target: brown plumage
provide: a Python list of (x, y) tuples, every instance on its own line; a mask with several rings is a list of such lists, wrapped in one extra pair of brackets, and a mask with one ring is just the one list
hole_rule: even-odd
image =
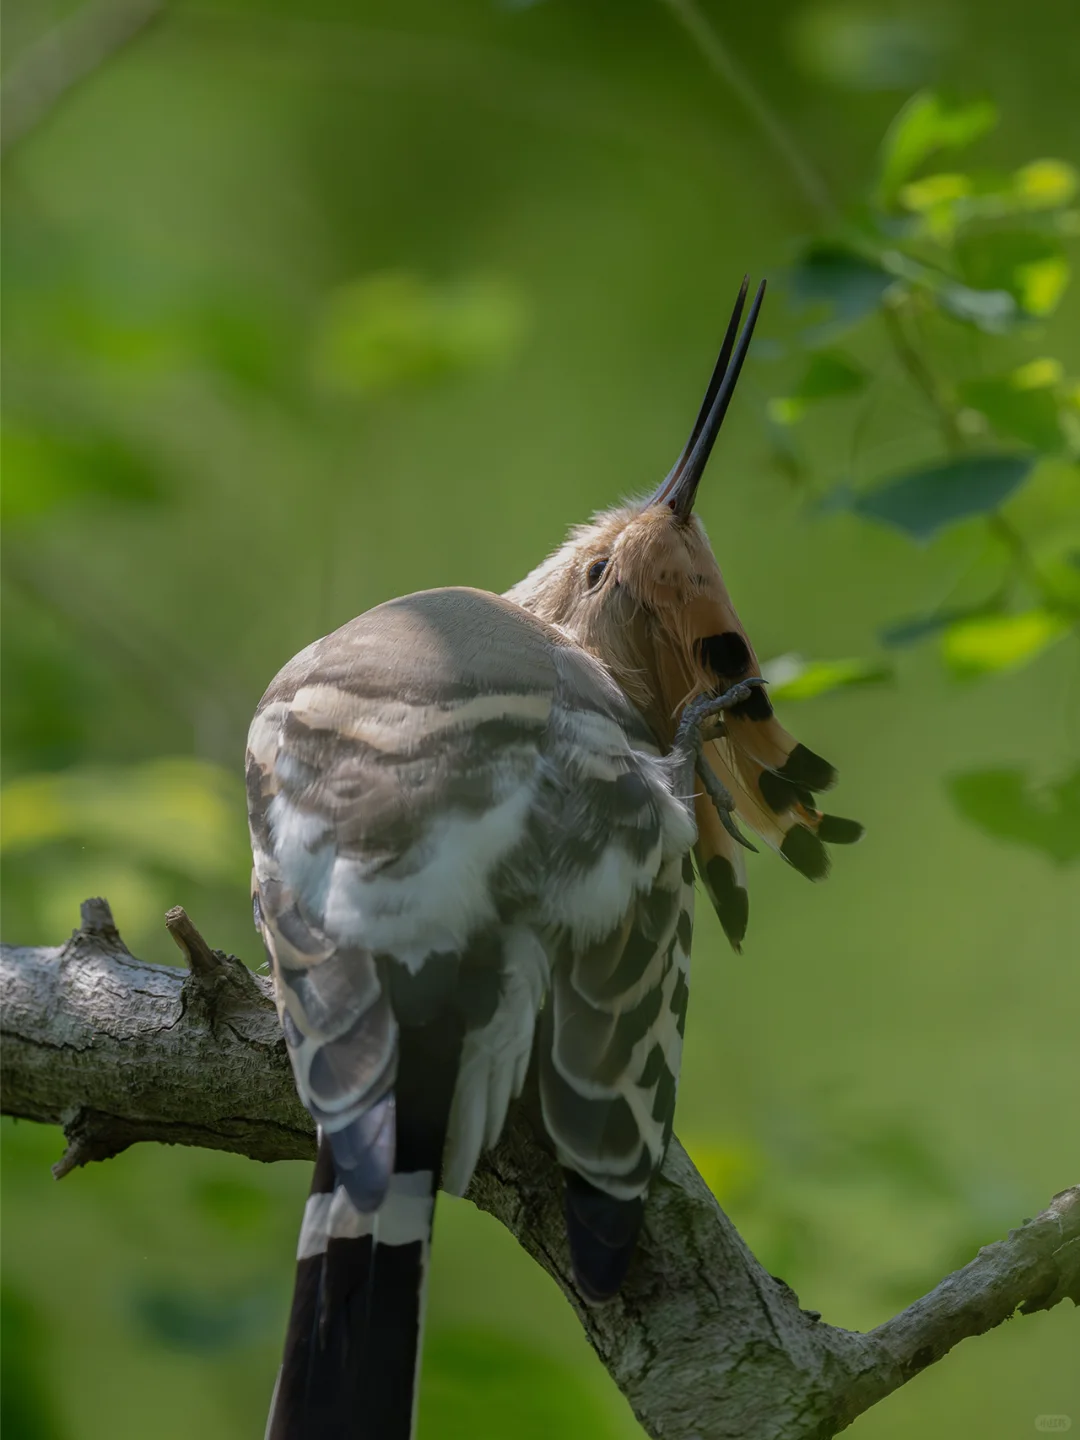
[[(507, 594), (508, 598), (564, 629), (573, 641), (602, 660), (666, 749), (670, 747), (685, 704), (701, 695), (721, 693), (737, 682), (761, 674), (758, 659), (734, 607), (701, 520), (691, 511), (698, 485), (744, 359), (764, 291), (761, 285), (738, 345), (734, 342), (748, 285), (744, 281), (721, 354), (689, 441), (676, 465), (655, 494), (642, 503), (616, 507), (575, 528), (557, 551)], [(777, 720), (765, 689), (757, 688), (743, 704), (727, 711), (703, 757), (733, 796), (738, 817), (807, 878), (820, 880), (829, 872), (826, 844), (852, 843), (863, 834), (859, 823), (819, 812), (814, 795), (836, 783), (834, 767), (792, 737)], [(699, 833), (695, 851), (700, 875), (732, 944), (739, 949), (746, 923), (745, 867), (737, 844), (720, 823), (712, 803), (699, 796), (695, 809)]]

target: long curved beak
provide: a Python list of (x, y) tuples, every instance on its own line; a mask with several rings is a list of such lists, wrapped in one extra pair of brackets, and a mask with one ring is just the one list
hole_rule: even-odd
[(759, 285), (742, 332), (738, 332), (749, 284), (749, 276), (743, 280), (711, 379), (691, 434), (675, 465), (649, 502), (653, 505), (666, 504), (681, 519), (688, 519), (692, 511), (699, 484), (736, 386), (747, 353), (766, 289), (764, 279)]

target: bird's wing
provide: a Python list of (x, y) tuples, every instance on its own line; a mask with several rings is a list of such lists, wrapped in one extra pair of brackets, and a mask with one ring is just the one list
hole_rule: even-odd
[[(595, 972), (603, 945), (619, 926), (654, 935), (658, 920), (637, 913), (666, 865), (692, 843), (693, 829), (645, 724), (599, 664), (509, 601), (468, 589), (413, 595), (377, 608), (302, 653), (282, 671), (261, 702), (249, 736), (248, 782), (258, 919), (272, 959), (280, 1010), (301, 1096), (332, 1141), (358, 1204), (375, 1210), (393, 1169), (393, 1105), (401, 1029), (452, 1014), (462, 1049), (443, 1178), (446, 1189), (464, 1189), (481, 1148), (498, 1138), (510, 1098), (521, 1089), (553, 956), (570, 956), (581, 975)], [(612, 1016), (643, 992), (644, 980), (605, 1002)]]
[(551, 997), (544, 1011), (540, 1045), (540, 1091), (544, 1120), (567, 1176), (568, 1237), (579, 1285), (592, 1300), (606, 1299), (619, 1288), (634, 1249), (647, 1187), (662, 1163), (671, 1137), (686, 1015), (693, 908), (693, 869), (688, 855), (674, 856), (664, 863), (651, 890), (638, 896), (610, 931), (587, 946), (564, 945), (553, 967)]

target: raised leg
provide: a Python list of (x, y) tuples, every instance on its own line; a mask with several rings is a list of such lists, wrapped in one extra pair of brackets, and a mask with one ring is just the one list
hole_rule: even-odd
[(685, 707), (671, 749), (680, 766), (680, 777), (686, 794), (692, 794), (695, 787), (695, 775), (700, 777), (706, 792), (713, 803), (723, 826), (738, 843), (751, 850), (757, 849), (741, 834), (732, 817), (736, 804), (730, 792), (716, 776), (702, 755), (703, 746), (706, 742), (705, 728), (708, 721), (748, 699), (753, 689), (766, 683), (761, 677), (752, 677), (733, 686), (721, 695), (702, 695)]

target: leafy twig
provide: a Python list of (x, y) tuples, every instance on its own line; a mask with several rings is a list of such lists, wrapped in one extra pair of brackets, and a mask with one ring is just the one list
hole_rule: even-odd
[[(730, 50), (694, 0), (662, 0), (690, 36), (713, 70), (737, 97), (788, 166), (805, 196), (824, 219), (835, 220), (835, 208), (824, 182), (769, 103), (737, 63)], [(963, 451), (964, 439), (959, 406), (935, 374), (925, 356), (907, 332), (901, 312), (900, 304), (885, 302), (881, 310), (885, 327), (898, 361), (917, 390), (927, 400), (935, 416), (947, 454), (954, 457)], [(995, 512), (987, 517), (988, 530), (1008, 548), (1014, 573), (1023, 576), (1045, 606), (1062, 609), (1062, 602), (1037, 565), (1024, 538), (1006, 518)]]
[[(959, 409), (905, 329), (899, 307), (886, 304), (882, 310), (883, 321), (899, 362), (917, 390), (925, 397), (934, 412), (947, 453), (955, 456), (963, 450), (963, 433), (960, 422)], [(996, 510), (985, 517), (988, 530), (1009, 552), (1014, 573), (1023, 577), (1046, 606), (1059, 609), (1062, 602), (1041, 572), (1023, 536), (1005, 516)]]

